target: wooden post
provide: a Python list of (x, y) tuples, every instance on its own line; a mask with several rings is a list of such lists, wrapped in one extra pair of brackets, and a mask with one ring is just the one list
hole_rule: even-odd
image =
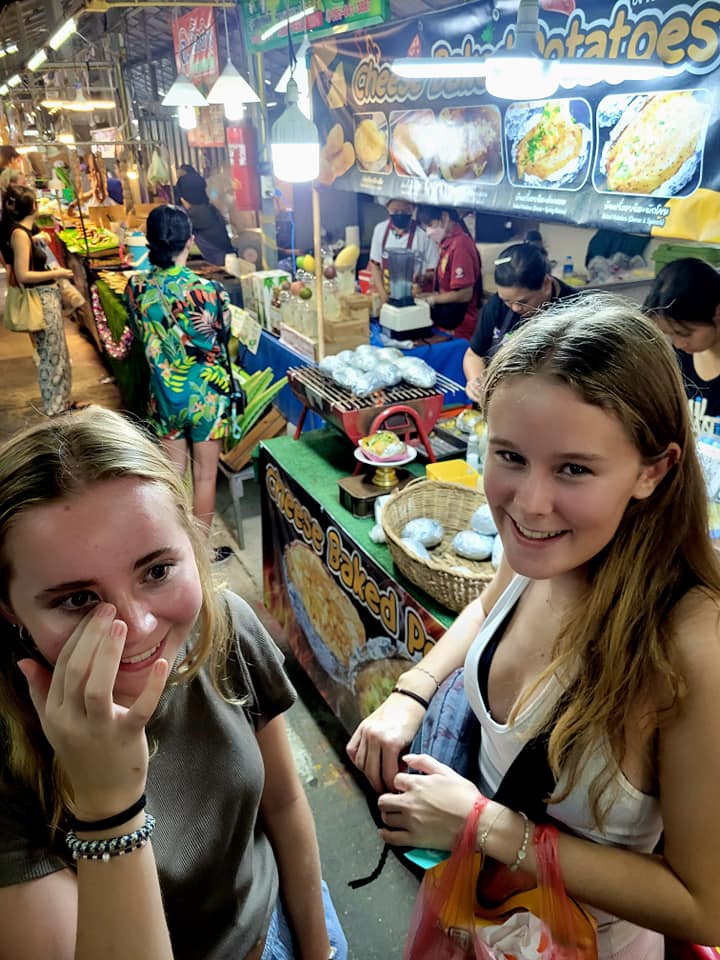
[(317, 321), (318, 349), (318, 361), (324, 359), (324, 311), (323, 288), (323, 268), (321, 244), (320, 202), (318, 189), (313, 183), (312, 190), (313, 235), (315, 266), (315, 290)]

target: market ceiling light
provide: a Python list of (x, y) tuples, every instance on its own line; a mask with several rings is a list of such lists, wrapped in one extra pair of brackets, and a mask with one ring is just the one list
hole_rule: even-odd
[(0, 96), (6, 96), (9, 92), (9, 86), (5, 83), (1, 85), (0, 86)]
[(48, 54), (45, 48), (42, 48), (35, 53), (27, 62), (27, 66), (29, 70), (34, 71), (38, 69), (43, 64), (48, 61)]
[(13, 54), (17, 53), (19, 49), (17, 43), (11, 42), (5, 49), (6, 54)]
[(187, 130), (194, 130), (197, 126), (197, 119), (196, 108), (191, 105), (178, 105), (178, 120), (181, 128)]
[(264, 41), (291, 24), (300, 20), (310, 15), (315, 12), (315, 7), (311, 5), (299, 12), (283, 19), (262, 33), (260, 39)]
[(179, 107), (191, 107), (206, 106), (208, 102), (201, 92), (186, 75), (179, 74), (162, 100), (162, 106)]
[(102, 98), (88, 98), (83, 91), (82, 87), (78, 87), (74, 98), (70, 99), (54, 98), (47, 98), (40, 102), (44, 108), (51, 110), (69, 110), (75, 112), (89, 113), (95, 110), (114, 109), (116, 105), (114, 100)]
[(49, 42), (50, 47), (56, 51), (77, 31), (77, 21), (75, 17), (71, 17), (50, 37)]
[(212, 104), (223, 104), (226, 120), (237, 121), (241, 119), (244, 111), (244, 103), (259, 103), (260, 99), (250, 85), (241, 75), (233, 65), (231, 58), (229, 34), (226, 9), (223, 8), (227, 55), (225, 67), (214, 83), (207, 96), (207, 103)]
[(485, 58), (474, 57), (399, 58), (390, 65), (393, 72), (406, 78), (418, 79), (484, 77), (487, 91), (496, 98), (516, 101), (546, 99), (555, 94), (559, 86), (591, 85), (600, 82), (615, 84), (630, 80), (646, 80), (673, 75), (680, 72), (680, 68), (659, 64), (597, 59), (578, 60), (542, 59), (537, 44), (539, 9), (538, 0), (519, 0), (515, 41), (513, 49), (496, 52)]
[(288, 182), (305, 182), (315, 179), (319, 172), (319, 157), (320, 147), (317, 126), (298, 109), (298, 86), (292, 76), (287, 83), (286, 100), (286, 109), (272, 127), (271, 136), (271, 154), (273, 170), (275, 176)]
[(7, 80), (7, 85), (12, 88), (17, 86), (22, 83), (22, 79), (19, 74), (15, 74)]

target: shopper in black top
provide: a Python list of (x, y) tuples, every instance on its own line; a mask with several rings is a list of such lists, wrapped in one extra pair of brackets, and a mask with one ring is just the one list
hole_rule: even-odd
[(720, 274), (708, 262), (695, 258), (683, 258), (667, 264), (656, 277), (644, 303), (644, 310), (653, 316), (661, 330), (671, 338), (682, 372), (694, 427), (697, 434), (720, 434)]
[(538, 233), (539, 246), (536, 240), (514, 244), (504, 249), (494, 262), (495, 266), (494, 275), (497, 291), (488, 301), (481, 311), (477, 325), (463, 359), (463, 367), (467, 381), (466, 393), (475, 401), (479, 401), (482, 382), (486, 365), (509, 335), (527, 319), (554, 301), (576, 295), (578, 291), (551, 275), (549, 262)]

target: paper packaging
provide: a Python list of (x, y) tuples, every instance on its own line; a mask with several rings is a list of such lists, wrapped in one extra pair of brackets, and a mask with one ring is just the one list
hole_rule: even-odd
[(272, 330), (271, 311), (272, 287), (279, 285), (284, 279), (291, 280), (291, 275), (285, 271), (277, 270), (258, 271), (241, 278), (243, 301), (244, 306), (265, 329)]

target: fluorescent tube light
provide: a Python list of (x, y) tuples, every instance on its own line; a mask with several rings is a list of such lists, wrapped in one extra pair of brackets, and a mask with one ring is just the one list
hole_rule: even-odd
[(32, 71), (36, 70), (48, 60), (48, 54), (45, 48), (41, 48), (28, 60), (27, 65), (28, 69)]
[(7, 80), (7, 85), (12, 88), (17, 86), (22, 83), (22, 79), (19, 74), (15, 74)]
[(281, 20), (270, 28), (262, 33), (260, 38), (263, 42), (287, 26), (304, 18), (315, 12), (315, 6), (310, 6), (299, 12)]
[(75, 17), (71, 17), (50, 37), (49, 44), (53, 50), (58, 50), (77, 30), (77, 22)]

